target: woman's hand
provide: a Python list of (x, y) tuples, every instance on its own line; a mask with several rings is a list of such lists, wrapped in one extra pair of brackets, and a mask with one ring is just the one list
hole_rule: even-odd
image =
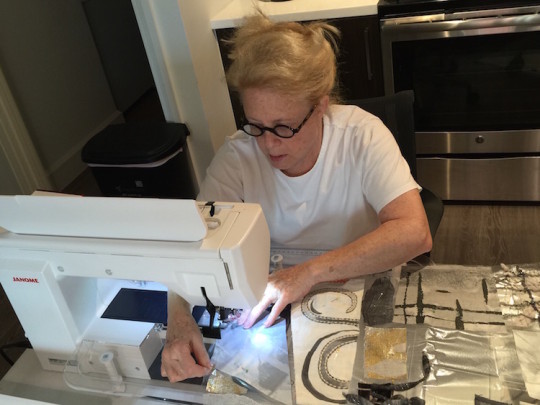
[(162, 356), (161, 375), (168, 378), (172, 382), (182, 381), (188, 378), (201, 377), (210, 373), (212, 369), (212, 365), (202, 339), (202, 336), (198, 327), (189, 310), (189, 305), (180, 297), (173, 293), (169, 292), (168, 308), (169, 316), (167, 331), (166, 343), (162, 352)]
[(271, 326), (275, 321), (281, 312), (289, 304), (301, 300), (310, 290), (314, 283), (312, 279), (310, 279), (308, 265), (306, 263), (276, 271), (269, 276), (268, 283), (262, 299), (251, 311), (247, 310), (243, 311), (242, 315), (237, 323), (245, 328), (250, 328), (258, 319), (271, 303), (275, 303), (267, 319), (264, 324), (265, 328)]

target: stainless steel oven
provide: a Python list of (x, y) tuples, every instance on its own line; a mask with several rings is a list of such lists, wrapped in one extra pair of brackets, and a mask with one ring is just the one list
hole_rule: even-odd
[(390, 0), (380, 0), (379, 6), (385, 90), (387, 95), (407, 88), (415, 91), (415, 119), (418, 180), (445, 200), (512, 201), (540, 202), (540, 2), (524, 1)]

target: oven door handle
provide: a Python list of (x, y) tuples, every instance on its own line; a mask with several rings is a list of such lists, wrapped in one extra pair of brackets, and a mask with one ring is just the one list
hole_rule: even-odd
[(373, 78), (373, 72), (371, 64), (371, 60), (370, 39), (370, 34), (369, 27), (365, 27), (364, 32), (364, 45), (365, 49), (366, 63), (367, 78), (370, 82)]
[(465, 13), (445, 14), (436, 14), (424, 16), (393, 18), (381, 21), (381, 35), (390, 35), (393, 40), (430, 39), (448, 37), (466, 36), (531, 31), (540, 31), (540, 7), (536, 7), (534, 13), (528, 14), (506, 15), (502, 14), (490, 15)]

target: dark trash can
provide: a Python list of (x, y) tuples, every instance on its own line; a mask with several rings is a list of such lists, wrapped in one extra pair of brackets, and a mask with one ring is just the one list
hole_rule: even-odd
[(113, 125), (109, 126), (91, 138), (83, 148), (81, 155), (83, 162), (87, 163), (93, 174), (103, 195), (121, 197), (145, 197), (191, 199), (196, 197), (187, 155), (186, 138), (189, 132), (186, 126), (180, 123), (142, 122), (135, 122)]

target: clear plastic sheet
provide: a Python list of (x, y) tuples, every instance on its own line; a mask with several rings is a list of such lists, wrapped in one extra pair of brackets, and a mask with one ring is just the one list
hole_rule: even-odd
[(299, 303), (293, 303), (291, 310), (291, 325), (293, 361), (295, 388), (295, 400), (297, 404), (304, 404), (308, 405), (332, 403), (343, 400), (342, 392), (348, 387), (357, 349), (358, 327), (360, 320), (360, 307), (364, 284), (363, 280), (356, 279), (343, 283), (322, 283), (315, 288)]
[[(400, 328), (406, 328), (406, 358), (401, 358), (406, 364), (406, 378), (396, 378), (395, 370), (387, 369), (385, 378), (377, 379), (366, 373), (365, 355), (367, 350), (366, 339), (373, 331), (374, 326), (362, 324), (353, 374), (349, 389), (345, 395), (349, 403), (362, 404), (469, 404), (492, 403), (517, 404), (540, 404), (540, 335), (536, 303), (540, 298), (540, 271), (538, 265), (489, 267), (439, 266), (431, 265), (421, 275), (422, 291), (413, 283), (413, 291), (417, 293), (411, 301), (414, 306), (420, 298), (429, 310), (423, 313), (424, 317), (416, 317), (409, 302), (411, 296), (398, 290), (402, 287), (395, 279), (391, 284), (397, 287), (395, 309), (402, 312), (390, 322), (375, 325), (376, 333), (392, 333)], [(389, 298), (381, 296), (374, 300), (372, 293), (371, 303), (383, 303), (382, 307), (371, 305), (371, 311), (377, 310), (381, 314), (387, 314)], [(415, 274), (400, 283), (418, 280), (419, 274)], [(368, 311), (363, 300), (363, 315)], [(378, 320), (385, 321), (387, 317), (383, 316)], [(384, 354), (379, 360), (386, 361)], [(456, 319), (452, 320), (452, 310)], [(367, 284), (365, 294), (369, 293)]]
[[(362, 319), (360, 324), (356, 355), (352, 376), (346, 396), (347, 400), (352, 403), (371, 404), (373, 392), (385, 391), (405, 392), (420, 384), (425, 377), (423, 351), (425, 344), (425, 328), (421, 325), (408, 325), (392, 323), (394, 311), (396, 291), (399, 280), (400, 268), (382, 274), (369, 276), (366, 278), (362, 308)], [(401, 353), (394, 355), (381, 355), (376, 339), (370, 339), (378, 335), (394, 343), (392, 351)], [(374, 357), (379, 364), (374, 367), (383, 374), (371, 373), (369, 366), (372, 362)], [(385, 366), (392, 366), (385, 370)]]
[(540, 399), (540, 350), (538, 349), (540, 346), (540, 332), (538, 331), (514, 330), (514, 339), (518, 356), (520, 363), (524, 381), (529, 395), (537, 399)]
[(540, 353), (538, 349), (540, 345), (540, 264), (508, 265), (502, 264), (500, 270), (493, 274), (498, 292), (503, 316), (508, 327), (512, 329), (517, 353), (520, 363), (524, 381), (529, 395), (540, 400)]
[(396, 304), (394, 311), (393, 322), (407, 324), (424, 323), (432, 326), (450, 329), (497, 333), (506, 331), (491, 267), (481, 266), (470, 267), (451, 265), (430, 266), (415, 272), (404, 272), (396, 291)]
[[(407, 325), (407, 381), (379, 380), (371, 379), (365, 374), (362, 355), (363, 351), (359, 351), (353, 377), (349, 391), (349, 395), (358, 395), (359, 390), (369, 385), (373, 392), (379, 390), (385, 385), (392, 388), (389, 396), (400, 395), (406, 398), (422, 399), (428, 404), (441, 404), (474, 403), (474, 399), (477, 395), (491, 400), (512, 403), (523, 401), (527, 403), (536, 403), (526, 393), (512, 334), (490, 334), (434, 328), (423, 325)], [(388, 330), (396, 329), (397, 325), (387, 325)], [(370, 402), (355, 402), (368, 404)]]
[(358, 348), (353, 375), (357, 381), (366, 384), (378, 384), (389, 383), (397, 386), (405, 383), (417, 381), (423, 378), (422, 358), (424, 343), (424, 333), (422, 328), (401, 325), (389, 324), (375, 327), (366, 326), (362, 325), (358, 341)]
[(391, 383), (402, 382), (407, 379), (407, 348), (406, 329), (401, 327), (391, 328), (366, 327), (364, 337), (364, 345), (363, 349), (364, 355), (363, 369), (365, 378), (381, 381), (390, 381)]
[[(215, 368), (210, 375), (202, 379), (194, 379), (193, 383), (183, 382), (172, 384), (166, 381), (126, 377), (118, 365), (116, 352), (105, 347), (99, 342), (85, 340), (81, 344), (73, 359), (66, 364), (63, 377), (67, 385), (74, 390), (124, 397), (139, 398), (149, 398), (172, 402), (235, 405), (269, 404), (290, 403), (290, 401), (278, 401), (261, 390), (269, 387), (263, 383), (263, 388), (259, 389), (243, 379)], [(265, 348), (258, 347), (258, 356), (253, 356), (254, 349), (249, 350), (241, 343), (242, 339), (252, 340), (254, 336), (242, 328), (237, 326), (236, 331), (245, 338), (231, 337), (227, 340), (230, 345), (228, 358), (245, 373), (238, 370), (238, 374), (245, 374), (251, 366), (246, 363), (248, 357), (260, 370), (253, 369), (250, 375), (262, 378), (261, 369), (269, 374), (264, 382), (282, 380), (285, 389), (279, 392), (290, 400), (290, 383), (287, 375), (282, 379), (270, 367), (270, 357), (280, 361), (284, 361), (287, 368), (286, 340), (284, 349), (280, 347), (276, 348), (273, 343), (279, 342), (279, 338), (272, 340), (272, 336), (265, 336), (269, 339)], [(215, 362), (226, 367), (223, 356), (219, 354)], [(278, 328), (273, 332), (285, 334), (284, 328)], [(278, 352), (285, 350), (284, 358)], [(223, 347), (218, 350), (223, 355)]]
[(67, 362), (63, 374), (64, 382), (73, 390), (109, 395), (117, 397), (143, 398), (147, 397), (174, 400), (182, 400), (200, 402), (205, 394), (204, 385), (186, 384), (182, 383), (172, 384), (166, 381), (158, 381), (140, 378), (126, 377), (118, 365), (117, 358), (118, 352), (104, 348), (103, 343), (89, 340), (84, 340), (80, 345), (72, 360)]
[[(388, 392), (388, 397), (395, 395), (408, 395), (412, 397), (421, 397), (422, 393), (418, 388), (425, 379), (429, 370), (425, 353), (425, 340), (426, 328), (422, 325), (385, 324), (373, 327), (362, 324), (360, 330), (357, 354), (347, 397), (349, 402), (365, 404), (378, 403), (373, 395), (378, 392), (381, 396), (380, 401)], [(392, 351), (383, 355), (379, 350), (385, 343), (380, 346), (375, 339), (375, 348), (370, 341), (370, 336), (386, 336), (388, 341), (397, 343)], [(370, 373), (369, 362), (371, 357), (378, 357), (380, 375)], [(387, 361), (393, 358), (395, 361)]]
[(211, 360), (218, 370), (242, 381), (252, 387), (247, 394), (258, 394), (259, 401), (266, 402), (278, 402), (287, 404), (292, 402), (291, 385), (287, 347), (286, 326), (286, 321), (280, 317), (271, 328), (264, 328), (264, 321), (269, 313), (265, 313), (265, 317), (257, 322), (251, 329), (245, 329), (234, 322), (229, 324), (227, 328), (221, 331), (222, 338), (216, 342)]
[(472, 403), (476, 395), (496, 401), (511, 403), (521, 400), (531, 400), (524, 394), (525, 389), (517, 356), (511, 333), (495, 334), (428, 328), (426, 332), (426, 347), (425, 352), (430, 362), (431, 370), (429, 377), (423, 385), (422, 397), (429, 403), (443, 403), (453, 401), (458, 401)]
[[(353, 280), (319, 284), (300, 302), (292, 303), (291, 308), (289, 335), (289, 350), (291, 370), (293, 377), (293, 404), (305, 404), (329, 403), (344, 401), (342, 393), (348, 386), (355, 357), (360, 312), (364, 283), (363, 278)], [(288, 267), (298, 264), (324, 253), (324, 250), (290, 249), (273, 246), (272, 257), (278, 255), (282, 257), (282, 267)]]

